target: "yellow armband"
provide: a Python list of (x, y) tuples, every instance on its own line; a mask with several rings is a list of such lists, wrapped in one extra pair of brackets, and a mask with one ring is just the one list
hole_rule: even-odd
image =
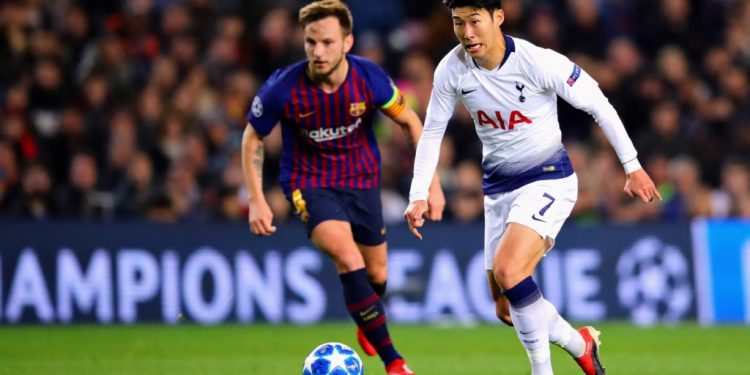
[(406, 106), (406, 102), (404, 97), (398, 88), (394, 87), (394, 92), (392, 97), (390, 100), (380, 107), (381, 111), (386, 115), (392, 118), (396, 117), (404, 110)]

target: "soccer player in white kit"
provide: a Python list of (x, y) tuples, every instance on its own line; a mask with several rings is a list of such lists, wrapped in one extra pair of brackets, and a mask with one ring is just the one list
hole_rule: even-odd
[(545, 299), (531, 276), (542, 257), (553, 246), (555, 238), (577, 199), (577, 179), (562, 143), (556, 103), (558, 95), (574, 106), (591, 114), (600, 125), (623, 165), (627, 177), (624, 192), (647, 203), (661, 198), (648, 174), (642, 169), (637, 159), (637, 153), (617, 113), (592, 78), (578, 66), (562, 55), (501, 33), (504, 16), (500, 0), (442, 0), (451, 11), (455, 33), (460, 44), (447, 54), (437, 67), (423, 132), (418, 145), (408, 207), (404, 215), (413, 234), (421, 239), (420, 229), (424, 224), (429, 186), (438, 161), (441, 140), (457, 100), (461, 100), (472, 116), (476, 131), (483, 144), (483, 183), (485, 211), (485, 266), (498, 317), (515, 328), (518, 337), (527, 352), (534, 375), (552, 374), (549, 342), (559, 345), (571, 354), (586, 374), (594, 375), (605, 374), (598, 352), (599, 333), (591, 327), (575, 329), (559, 315), (555, 307)]

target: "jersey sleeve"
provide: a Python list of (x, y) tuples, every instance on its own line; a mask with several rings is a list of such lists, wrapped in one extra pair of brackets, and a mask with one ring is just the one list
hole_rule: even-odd
[(446, 125), (453, 115), (457, 98), (457, 85), (456, 78), (449, 67), (450, 63), (450, 59), (446, 57), (438, 66), (435, 71), (433, 82), (433, 87), (426, 114), (425, 124), (430, 123)]
[(277, 93), (279, 88), (278, 79), (278, 70), (268, 79), (260, 89), (252, 102), (251, 107), (246, 117), (247, 121), (251, 124), (257, 133), (262, 136), (268, 135), (279, 121), (281, 117), (283, 105)]
[(438, 66), (435, 72), (432, 91), (427, 110), (423, 131), (417, 146), (414, 167), (414, 173), (409, 196), (410, 202), (427, 199), (430, 184), (439, 160), (441, 142), (449, 121), (453, 114), (456, 101), (456, 84), (454, 76), (449, 68), (449, 59), (445, 58)]
[(596, 82), (587, 72), (564, 56), (552, 50), (539, 48), (534, 52), (539, 54), (533, 58), (539, 65), (530, 72), (541, 87), (553, 91), (573, 106), (590, 114), (600, 126), (623, 164), (636, 158), (637, 152), (617, 112), (603, 93)]
[(363, 65), (368, 74), (369, 86), (373, 95), (375, 105), (385, 114), (390, 117), (394, 117), (398, 115), (404, 110), (406, 103), (399, 89), (383, 69), (370, 61), (366, 61)]

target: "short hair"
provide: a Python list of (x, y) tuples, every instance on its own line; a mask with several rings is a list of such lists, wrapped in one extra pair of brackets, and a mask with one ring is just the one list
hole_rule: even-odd
[(452, 9), (459, 7), (464, 7), (468, 6), (473, 7), (477, 9), (486, 9), (491, 13), (495, 10), (502, 9), (502, 0), (443, 0), (443, 4), (449, 8)]
[(351, 12), (345, 4), (338, 0), (319, 0), (311, 3), (299, 10), (299, 23), (303, 28), (313, 22), (332, 16), (338, 19), (339, 22), (345, 35), (347, 35), (351, 33), (353, 26), (353, 20)]

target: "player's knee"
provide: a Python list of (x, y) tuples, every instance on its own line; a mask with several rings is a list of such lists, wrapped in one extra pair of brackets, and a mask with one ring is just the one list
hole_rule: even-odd
[(495, 265), (493, 268), (493, 274), (496, 282), (503, 288), (508, 289), (514, 286), (519, 282), (525, 278), (522, 267), (517, 266), (512, 264), (502, 264), (500, 265)]
[(354, 251), (348, 251), (344, 249), (342, 250), (328, 252), (340, 271), (349, 272), (355, 271), (364, 267), (364, 263), (361, 256), (358, 252)]
[(377, 265), (367, 265), (367, 271), (369, 282), (377, 284), (382, 284), (386, 282), (387, 276), (387, 271), (386, 267)]

